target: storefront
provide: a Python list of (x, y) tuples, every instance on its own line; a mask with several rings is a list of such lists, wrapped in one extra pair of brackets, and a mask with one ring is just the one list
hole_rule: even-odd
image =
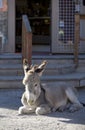
[(43, 51), (41, 50), (47, 51), (53, 53), (73, 53), (75, 41), (75, 13), (79, 13), (81, 17), (80, 18), (80, 35), (79, 50), (81, 53), (85, 53), (85, 6), (85, 2), (84, 0), (78, 1), (80, 0), (45, 0), (47, 1), (39, 0), (30, 0), (32, 1), (26, 0), (0, 0), (0, 52), (4, 52), (3, 53), (7, 52), (12, 53), (21, 52), (22, 46), (22, 40), (21, 42), (22, 36), (22, 16), (23, 14), (27, 14), (32, 28), (33, 38), (33, 45), (34, 51), (36, 50)]

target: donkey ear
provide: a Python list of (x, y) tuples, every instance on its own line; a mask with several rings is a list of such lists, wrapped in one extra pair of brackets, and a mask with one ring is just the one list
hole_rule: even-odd
[(28, 72), (30, 69), (29, 65), (28, 64), (28, 60), (26, 59), (23, 60), (23, 67), (25, 75), (27, 71)]
[(23, 60), (23, 65), (27, 65), (28, 64), (28, 60), (26, 59)]
[(39, 74), (39, 76), (41, 76), (43, 72), (44, 71), (47, 64), (47, 61), (46, 60), (44, 61), (37, 67), (35, 67), (35, 72)]

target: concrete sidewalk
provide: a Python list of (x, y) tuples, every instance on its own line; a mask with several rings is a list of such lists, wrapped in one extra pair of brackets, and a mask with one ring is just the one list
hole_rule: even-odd
[[(20, 116), (18, 114), (18, 109), (21, 105), (21, 101), (20, 101), (22, 93), (23, 93), (24, 89), (0, 89), (0, 130), (85, 130), (85, 107), (81, 110), (74, 113), (70, 113), (66, 111), (64, 112), (57, 112), (42, 116), (38, 116), (34, 114), (30, 115), (26, 115)], [(84, 88), (79, 90), (79, 99), (80, 101), (85, 103), (85, 86)]]

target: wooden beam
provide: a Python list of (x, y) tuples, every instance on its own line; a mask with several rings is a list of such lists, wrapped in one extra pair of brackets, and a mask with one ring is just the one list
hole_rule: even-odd
[(80, 15), (80, 19), (85, 19), (85, 15)]
[(22, 18), (22, 59), (27, 59), (30, 67), (31, 64), (32, 54), (32, 32), (29, 20), (27, 16), (28, 15), (23, 15)]
[(79, 48), (80, 34), (80, 15), (79, 14), (75, 14), (75, 36), (74, 49), (74, 62), (77, 68), (78, 64), (78, 58)]

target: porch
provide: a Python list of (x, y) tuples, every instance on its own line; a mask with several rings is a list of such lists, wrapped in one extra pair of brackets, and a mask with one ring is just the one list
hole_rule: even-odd
[[(48, 63), (44, 73), (42, 77), (41, 78), (42, 83), (46, 83), (47, 85), (54, 86), (54, 85), (59, 86), (59, 85), (64, 83), (64, 84), (77, 87), (84, 87), (85, 85), (85, 55), (79, 55), (79, 63), (78, 68), (75, 68), (74, 60), (74, 56), (72, 55), (54, 55), (43, 54), (39, 55), (32, 55), (32, 64), (39, 64), (43, 61), (41, 60), (47, 60)], [(22, 55), (20, 54), (10, 54), (6, 53), (8, 54), (1, 54), (0, 57), (0, 88), (23, 88), (22, 80), (24, 76), (22, 64)]]

